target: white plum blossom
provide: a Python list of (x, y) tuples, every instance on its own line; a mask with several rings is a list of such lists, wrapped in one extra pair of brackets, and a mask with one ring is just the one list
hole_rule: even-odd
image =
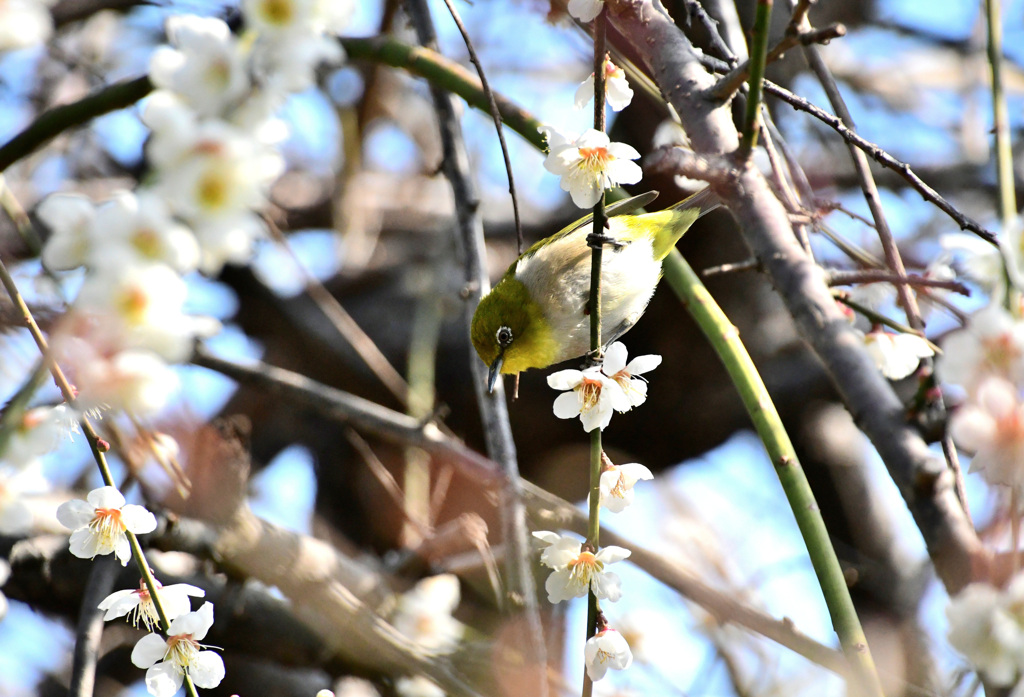
[(179, 273), (186, 273), (197, 268), (199, 261), (199, 246), (193, 233), (186, 227), (173, 219), (163, 199), (149, 191), (140, 190), (136, 192), (124, 191), (118, 192), (108, 201), (99, 206), (95, 215), (95, 228), (102, 231), (103, 245), (95, 248), (90, 256), (90, 266), (102, 271), (125, 268), (132, 265), (159, 262), (165, 264)]
[[(663, 358), (659, 355), (645, 355), (637, 357), (627, 363), (627, 350), (624, 344), (620, 342), (614, 342), (606, 349), (602, 372), (618, 384), (629, 402), (629, 408), (640, 406), (647, 398), (647, 380), (639, 376), (654, 369), (661, 364)], [(616, 409), (620, 411), (627, 411), (628, 409)]]
[(1024, 664), (1024, 575), (1018, 574), (1010, 583), (1006, 590), (1000, 590), (987, 583), (971, 583), (951, 599), (946, 611), (949, 624), (948, 637), (951, 645), (963, 654), (992, 686), (1012, 687)]
[(395, 684), (395, 690), (400, 697), (446, 697), (446, 692), (426, 677), (421, 675), (413, 677), (402, 677), (397, 680)]
[(653, 480), (653, 475), (649, 469), (640, 463), (628, 463), (620, 466), (612, 465), (602, 471), (600, 479), (600, 504), (612, 512), (620, 512), (633, 502), (634, 495), (634, 486), (638, 480)]
[(42, 258), (44, 265), (51, 270), (69, 270), (85, 264), (95, 244), (95, 206), (87, 196), (71, 193), (57, 193), (49, 196), (40, 203), (36, 210), (39, 219), (52, 231), (43, 249)]
[(605, 565), (623, 560), (630, 555), (629, 550), (615, 546), (606, 546), (596, 553), (583, 550), (580, 542), (572, 538), (547, 531), (539, 531), (532, 534), (547, 545), (542, 552), (540, 562), (553, 570), (544, 585), (552, 604), (577, 597), (584, 597), (591, 589), (597, 598), (616, 602), (621, 596), (621, 582), (617, 574), (605, 570)]
[(604, 6), (603, 0), (569, 0), (567, 10), (571, 16), (583, 22), (589, 22), (595, 19), (600, 13)]
[(922, 358), (933, 356), (934, 351), (925, 339), (916, 335), (905, 333), (889, 333), (879, 328), (863, 335), (865, 347), (882, 374), (890, 380), (900, 380), (912, 374), (918, 367)]
[(194, 319), (184, 314), (182, 310), (187, 294), (187, 286), (182, 278), (167, 265), (159, 263), (137, 263), (116, 269), (108, 269), (104, 273), (89, 275), (81, 287), (76, 304), (78, 310), (96, 316), (117, 347), (150, 350), (172, 362), (184, 361), (192, 352)]
[(948, 233), (940, 237), (940, 245), (949, 254), (958, 254), (957, 266), (966, 278), (983, 287), (987, 292), (992, 293), (1003, 281), (1003, 260), (1000, 249), (972, 234), (956, 233)]
[[(605, 72), (605, 88), (607, 104), (616, 112), (620, 111), (630, 104), (634, 93), (629, 85), (624, 71), (609, 60), (605, 60), (604, 64)], [(582, 109), (594, 98), (595, 82), (595, 77), (593, 73), (577, 88), (574, 100), (576, 109)]]
[(413, 589), (401, 596), (391, 624), (426, 653), (436, 655), (448, 654), (455, 650), (463, 634), (464, 626), (451, 616), (460, 602), (459, 578), (452, 574), (443, 574), (420, 580)]
[(990, 377), (980, 384), (973, 399), (954, 412), (950, 424), (950, 433), (958, 446), (974, 453), (969, 472), (980, 472), (988, 483), (1010, 486), (1020, 490), (1024, 487), (1024, 405), (1016, 388), (1008, 382), (998, 377)]
[[(104, 620), (108, 621), (125, 615), (136, 629), (141, 621), (147, 630), (152, 631), (159, 626), (160, 619), (148, 588), (144, 581), (140, 581), (139, 589), (128, 589), (116, 591), (108, 596), (98, 605), (98, 609), (105, 611)], [(172, 584), (164, 587), (158, 583), (157, 595), (168, 621), (172, 621), (178, 617), (191, 611), (190, 597), (205, 597), (205, 590), (189, 584)]]
[(587, 640), (584, 651), (586, 671), (592, 681), (602, 680), (608, 669), (625, 670), (631, 665), (633, 657), (628, 644), (623, 636), (613, 629), (603, 629)]
[(603, 430), (609, 425), (613, 411), (627, 411), (630, 407), (630, 403), (619, 383), (604, 375), (600, 367), (593, 367), (582, 371), (573, 369), (561, 370), (547, 377), (548, 385), (554, 389), (566, 391), (554, 400), (554, 414), (560, 419), (570, 419), (579, 416), (586, 432), (590, 432), (596, 428)]
[(191, 222), (206, 219), (218, 219), (243, 210), (259, 208), (266, 203), (266, 193), (270, 185), (283, 171), (283, 161), (279, 153), (263, 145), (226, 122), (212, 120), (195, 124), (191, 129), (185, 122), (183, 131), (155, 130), (149, 152), (159, 170), (159, 178), (155, 186), (157, 192), (166, 198), (173, 211)]
[(218, 18), (181, 15), (167, 19), (166, 31), (171, 45), (158, 47), (150, 59), (150, 79), (157, 88), (169, 90), (183, 97), (196, 112), (203, 116), (219, 115), (245, 95), (250, 87), (245, 57), (226, 23)]
[(642, 177), (642, 169), (631, 160), (639, 158), (639, 153), (629, 145), (611, 142), (605, 132), (589, 129), (572, 143), (560, 142), (562, 138), (549, 139), (550, 151), (544, 162), (544, 166), (548, 171), (561, 177), (560, 186), (571, 195), (574, 204), (582, 208), (592, 207), (599, 201), (605, 190), (620, 184), (630, 184), (638, 182)]
[(937, 370), (943, 381), (962, 385), (969, 392), (973, 392), (981, 381), (990, 376), (1001, 377), (1017, 384), (1024, 382), (1024, 322), (1016, 319), (996, 301), (972, 315), (965, 328), (950, 333), (943, 341), (943, 354), (937, 362)]
[(200, 244), (202, 257), (200, 267), (205, 274), (215, 274), (227, 263), (241, 264), (252, 258), (256, 240), (263, 238), (267, 231), (262, 219), (250, 212), (245, 211), (234, 214), (197, 222), (192, 228)]
[(206, 646), (198, 642), (204, 639), (214, 621), (213, 605), (207, 601), (199, 610), (181, 615), (170, 623), (167, 638), (152, 632), (138, 641), (131, 654), (132, 663), (140, 668), (147, 669), (145, 681), (148, 692), (156, 697), (173, 697), (181, 687), (186, 672), (197, 687), (208, 689), (216, 687), (223, 680), (225, 673), (223, 661), (214, 651), (202, 650)]
[(49, 8), (57, 0), (4, 0), (0, 5), (0, 52), (27, 48), (41, 44), (47, 41), (53, 33), (53, 20)]
[(75, 556), (88, 559), (111, 553), (125, 566), (131, 558), (131, 547), (126, 533), (145, 534), (153, 531), (156, 527), (156, 520), (152, 513), (140, 505), (126, 504), (123, 495), (113, 486), (104, 486), (89, 492), (86, 501), (76, 499), (61, 504), (57, 510), (57, 518), (60, 523), (73, 531), (70, 537), (70, 551)]

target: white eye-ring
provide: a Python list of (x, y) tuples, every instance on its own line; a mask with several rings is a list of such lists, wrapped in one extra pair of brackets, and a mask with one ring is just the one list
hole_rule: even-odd
[(506, 348), (513, 342), (513, 334), (510, 328), (506, 326), (500, 326), (496, 333), (496, 341), (502, 348)]

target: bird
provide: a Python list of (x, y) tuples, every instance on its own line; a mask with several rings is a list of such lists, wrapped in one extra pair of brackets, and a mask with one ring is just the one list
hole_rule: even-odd
[[(542, 368), (584, 355), (590, 352), (590, 328), (589, 303), (592, 250), (587, 241), (593, 227), (591, 214), (527, 248), (511, 265), (493, 289), (481, 298), (472, 318), (470, 330), (472, 343), (481, 360), (488, 366), (488, 390), (492, 392), (500, 374), (516, 374), (529, 369)], [(628, 214), (653, 200), (658, 192), (650, 192), (608, 206), (608, 235), (612, 240), (602, 255), (602, 287), (601, 294), (602, 348), (609, 345), (631, 328), (642, 316), (662, 275), (662, 262), (683, 234), (698, 218), (719, 206), (713, 194), (706, 188), (668, 209), (652, 213)]]

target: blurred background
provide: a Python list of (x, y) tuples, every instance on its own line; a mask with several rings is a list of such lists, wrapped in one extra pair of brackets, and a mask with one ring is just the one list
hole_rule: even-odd
[[(440, 170), (441, 148), (427, 84), (400, 70), (354, 59), (319, 72), (317, 87), (293, 95), (279, 112), (290, 133), (281, 146), (288, 168), (271, 190), (268, 217), (281, 232), (261, 242), (251, 266), (228, 266), (216, 276), (189, 275), (188, 310), (220, 319), (224, 329), (205, 343), (210, 353), (234, 361), (261, 360), (420, 418), (435, 414), (474, 450), (483, 450), (454, 237), (454, 203)], [(452, 522), (485, 522), (492, 546), (501, 542), (494, 501), (450, 465), (343, 427), (322, 413), (193, 365), (182, 365), (180, 396), (149, 425), (176, 438), (193, 481), (220, 482), (205, 439), (216, 419), (247, 455), (246, 497), (257, 515), (288, 530), (321, 537), (404, 588), (426, 573), (457, 569), (464, 580), (460, 618), (476, 630), (466, 650), (470, 664), (485, 665), (500, 622), (473, 541)], [(657, 475), (639, 486), (636, 505), (604, 520), (611, 529), (690, 568), (704, 579), (830, 646), (837, 645), (807, 557), (780, 487), (726, 374), (677, 299), (661, 288), (643, 320), (623, 339), (632, 355), (659, 353), (665, 361), (650, 377), (648, 404), (614, 419), (603, 444), (615, 463), (642, 462)], [(979, 688), (945, 640), (945, 592), (933, 578), (920, 536), (883, 466), (846, 413), (767, 282), (754, 270), (708, 276), (706, 285), (738, 328), (788, 426), (846, 571), (889, 694), (969, 694)], [(841, 21), (848, 33), (822, 49), (863, 136), (914, 167), (924, 180), (984, 227), (998, 228), (983, 20), (979, 2), (878, 1), (816, 4), (809, 17), (816, 28)], [(614, 625), (629, 628), (637, 665), (598, 684), (602, 694), (842, 694), (846, 688), (836, 676), (760, 636), (713, 620), (704, 610), (627, 562), (620, 565), (626, 597), (606, 611)], [(237, 8), (227, 3), (62, 0), (52, 7), (56, 32), (45, 45), (0, 54), (0, 143), (9, 140), (48, 107), (74, 101), (113, 81), (143, 75), (169, 15), (193, 13), (237, 21)], [(576, 134), (589, 126), (592, 111), (573, 108), (573, 93), (591, 71), (591, 42), (559, 8), (537, 0), (481, 1), (457, 4), (493, 88), (545, 123)], [(66, 559), (34, 571), (16, 566), (0, 631), (0, 695), (64, 694), (86, 562)], [(30, 214), (48, 193), (76, 190), (98, 201), (147, 177), (146, 132), (138, 105), (107, 114), (52, 141), (5, 171), (6, 190)], [(876, 234), (855, 215), (868, 215), (844, 143), (821, 122), (767, 99), (778, 132), (818, 198), (819, 227), (879, 255)], [(554, 419), (544, 372), (524, 373), (510, 412), (522, 476), (571, 502), (585, 498), (588, 441), (576, 422)], [(229, 677), (210, 694), (312, 694), (346, 674), (369, 678), (382, 693), (395, 689), (387, 676), (333, 659), (289, 634), (278, 643), (303, 647), (289, 653), (216, 627), (210, 643), (224, 647)], [(500, 149), (489, 116), (466, 107), (461, 116), (484, 215), (493, 280), (516, 256), (515, 230)], [(957, 264), (955, 224), (888, 170), (876, 169), (883, 203), (910, 270)], [(580, 216), (533, 146), (506, 130), (528, 245)], [(727, 210), (704, 217), (682, 240), (679, 248), (697, 271), (750, 259)], [(40, 264), (7, 215), (0, 215), (0, 252), (44, 323), (62, 311), (44, 285)], [(552, 657), (573, 693), (582, 675), (583, 601), (546, 609)], [(16, 393), (38, 357), (6, 299), (0, 303), (0, 402)], [(1004, 4), (1007, 95), (1014, 143), (1019, 142), (1024, 102), (1024, 1)], [(669, 115), (662, 102), (640, 92), (610, 123), (611, 137), (648, 154)], [(129, 658), (131, 631), (120, 626), (106, 633), (98, 694), (146, 694)], [(349, 35), (416, 41), (400, 2), (356, 0)], [(75, 437), (45, 459), (45, 474), (59, 490), (89, 490), (100, 482), (82, 438)], [(768, 67), (768, 77), (820, 106), (828, 103), (798, 49)], [(237, 602), (253, 583), (208, 563), (175, 566), (170, 552), (167, 565), (209, 580), (241, 620), (246, 608)], [(409, 404), (390, 393), (352, 346), (368, 339), (411, 386)], [(387, 491), (381, 469), (408, 487), (426, 480), (434, 497), (414, 526)], [(754, 2), (706, 2), (728, 40), (741, 40), (751, 23)], [(430, 3), (444, 56), (469, 66), (466, 49), (442, 1)], [(687, 183), (649, 175), (629, 193), (659, 190), (656, 209), (692, 193)], [(992, 494), (968, 475), (969, 500), (978, 530), (990, 527)], [(832, 269), (858, 266), (818, 231), (810, 238), (818, 261)], [(325, 286), (367, 338), (332, 320), (315, 285)], [(956, 313), (939, 308), (928, 314), (928, 337), (935, 340), (959, 324)], [(135, 473), (157, 492), (167, 476), (151, 462)], [(416, 557), (441, 530), (453, 551)], [(790, 8), (777, 4), (771, 45), (782, 35)], [(983, 292), (948, 300), (963, 311), (981, 305)], [(687, 30), (693, 41), (715, 55), (696, 21)], [(209, 495), (188, 513), (208, 517), (217, 497)], [(666, 7), (684, 25), (687, 2), (667, 0)], [(38, 404), (60, 401), (51, 384), (35, 395)], [(59, 279), (70, 296), (80, 281), (72, 271)], [(893, 299), (880, 299), (881, 311), (898, 315)], [(7, 537), (1, 547), (7, 555), (21, 538)]]

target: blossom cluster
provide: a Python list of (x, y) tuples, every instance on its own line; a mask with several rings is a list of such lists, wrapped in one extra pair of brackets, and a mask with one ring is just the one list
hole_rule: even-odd
[(656, 355), (640, 356), (627, 363), (628, 351), (621, 342), (614, 342), (606, 350), (602, 364), (582, 370), (568, 369), (554, 373), (547, 378), (549, 386), (565, 392), (554, 401), (554, 413), (558, 418), (567, 419), (579, 417), (586, 431), (590, 432), (596, 428), (603, 430), (608, 426), (614, 412), (623, 413), (643, 404), (647, 396), (647, 380), (641, 376), (660, 365), (662, 358)]
[(170, 365), (189, 358), (195, 338), (217, 332), (220, 326), (214, 320), (186, 315), (187, 275), (196, 271), (215, 276), (226, 263), (244, 262), (251, 257), (255, 241), (266, 232), (259, 212), (266, 204), (270, 186), (284, 170), (284, 160), (276, 147), (288, 130), (274, 115), (291, 93), (310, 87), (319, 64), (341, 62), (342, 50), (331, 34), (345, 26), (352, 4), (304, 0), (245, 0), (241, 5), (245, 33), (236, 36), (224, 21), (215, 17), (173, 16), (165, 23), (169, 44), (158, 48), (150, 59), (150, 78), (156, 89), (144, 103), (142, 119), (151, 132), (146, 153), (153, 174), (134, 191), (122, 191), (97, 204), (77, 193), (60, 193), (49, 196), (37, 209), (38, 218), (52, 231), (41, 256), (51, 272), (85, 267), (81, 288), (55, 336), (57, 358), (74, 380), (81, 408), (110, 407), (145, 417), (162, 409), (177, 389), (177, 379)]
[[(141, 623), (150, 633), (140, 639), (132, 651), (131, 659), (136, 666), (147, 670), (145, 680), (148, 692), (156, 697), (173, 697), (181, 687), (187, 674), (198, 687), (215, 688), (223, 679), (225, 672), (222, 658), (200, 642), (213, 624), (213, 605), (206, 601), (198, 611), (192, 612), (189, 597), (204, 597), (205, 591), (189, 584), (162, 585), (154, 579), (155, 602), (149, 585), (142, 581), (137, 589), (116, 591), (103, 600), (97, 607), (105, 612), (104, 621), (124, 617), (136, 627)], [(70, 551), (75, 556), (88, 559), (112, 553), (124, 566), (133, 557), (129, 535), (145, 534), (155, 530), (157, 523), (153, 514), (141, 505), (127, 504), (124, 497), (115, 487), (107, 486), (90, 491), (86, 500), (69, 500), (57, 508), (57, 521), (71, 530)], [(152, 631), (161, 627), (160, 611), (169, 624), (165, 635)]]
[[(458, 578), (452, 574), (443, 574), (422, 579), (412, 589), (400, 596), (391, 619), (391, 624), (415, 645), (418, 650), (429, 656), (441, 656), (448, 655), (455, 651), (463, 637), (465, 626), (452, 616), (460, 601), (460, 590)], [(423, 675), (399, 677), (395, 683), (395, 690), (402, 697), (444, 697), (445, 691)]]

